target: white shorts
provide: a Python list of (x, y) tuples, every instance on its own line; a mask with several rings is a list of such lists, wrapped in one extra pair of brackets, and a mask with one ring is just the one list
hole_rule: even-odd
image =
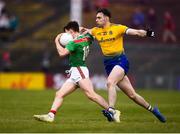
[(82, 66), (80, 67), (71, 67), (69, 71), (69, 73), (70, 77), (66, 80), (66, 82), (70, 82), (76, 84), (78, 84), (76, 83), (83, 79), (88, 78), (89, 78), (89, 71), (87, 67)]

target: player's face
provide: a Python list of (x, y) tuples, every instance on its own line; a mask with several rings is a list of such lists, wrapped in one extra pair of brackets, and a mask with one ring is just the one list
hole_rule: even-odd
[(102, 13), (97, 13), (96, 18), (96, 22), (99, 27), (103, 27), (105, 25), (107, 21), (107, 17), (103, 15), (105, 14)]
[(66, 28), (65, 32), (71, 34), (74, 38), (74, 31), (72, 29), (68, 30)]

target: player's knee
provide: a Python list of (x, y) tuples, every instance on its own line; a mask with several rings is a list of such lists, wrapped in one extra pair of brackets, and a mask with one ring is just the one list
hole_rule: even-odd
[(137, 99), (136, 98), (136, 93), (132, 93), (128, 95), (129, 98), (133, 100)]
[(107, 82), (107, 86), (108, 88), (112, 86), (115, 86), (115, 82), (110, 79), (108, 79)]
[(63, 98), (64, 96), (62, 93), (58, 92), (56, 92), (56, 98)]

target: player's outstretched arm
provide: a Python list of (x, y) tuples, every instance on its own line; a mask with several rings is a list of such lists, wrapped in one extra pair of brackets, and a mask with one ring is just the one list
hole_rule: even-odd
[(144, 30), (140, 29), (140, 30), (129, 28), (128, 28), (126, 32), (127, 35), (133, 35), (143, 37), (154, 37), (154, 32), (150, 29)]
[(55, 42), (58, 53), (60, 57), (63, 57), (69, 54), (70, 53), (68, 49), (62, 47), (62, 46), (59, 41), (59, 40), (61, 36), (61, 34), (58, 34), (55, 39)]
[(83, 27), (79, 27), (80, 33), (83, 34), (87, 34), (87, 33), (91, 34), (91, 29), (90, 29)]

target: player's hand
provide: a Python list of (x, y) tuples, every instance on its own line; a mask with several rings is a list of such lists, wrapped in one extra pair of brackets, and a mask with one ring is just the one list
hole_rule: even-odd
[(59, 39), (62, 35), (62, 33), (61, 33), (57, 35), (56, 38)]
[(80, 34), (85, 34), (89, 33), (89, 30), (87, 28), (81, 27), (80, 28)]
[(61, 33), (57, 35), (55, 39), (55, 44), (58, 44), (62, 46), (63, 45), (61, 45), (59, 40), (62, 35), (62, 33)]
[(146, 30), (146, 36), (149, 37), (155, 37), (155, 32), (153, 31), (149, 28)]

